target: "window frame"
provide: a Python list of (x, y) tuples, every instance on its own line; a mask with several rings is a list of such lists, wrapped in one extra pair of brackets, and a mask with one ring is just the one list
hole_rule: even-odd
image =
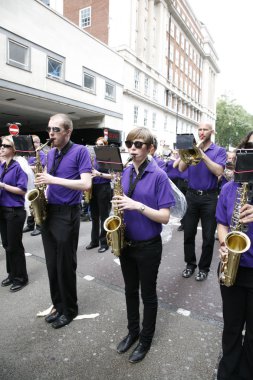
[[(12, 39), (8, 39), (7, 50), (7, 63), (12, 66), (28, 71), (30, 71), (30, 64), (31, 50), (29, 46), (19, 42)], [(10, 45), (12, 44), (25, 49), (24, 62), (24, 63), (11, 58), (10, 56), (11, 50)]]
[[(84, 90), (91, 93), (95, 93), (96, 91), (96, 77), (90, 73), (85, 70), (83, 70), (83, 84), (82, 82), (83, 88)], [(84, 82), (85, 80), (85, 76), (92, 78), (93, 78), (93, 88), (87, 87), (86, 87)]]
[[(47, 77), (50, 79), (58, 80), (59, 81), (63, 80), (64, 76), (64, 62), (54, 57), (47, 55)], [(48, 68), (49, 62), (49, 60), (51, 60), (60, 64), (61, 68), (60, 75), (58, 76), (51, 73), (50, 74)]]
[[(85, 29), (86, 28), (91, 27), (91, 6), (89, 6), (84, 8), (83, 8), (79, 10), (79, 25), (81, 29)], [(84, 18), (83, 19), (84, 21), (82, 22), (82, 13), (86, 11), (88, 11), (89, 9), (89, 15)], [(87, 24), (88, 25), (85, 25), (86, 19), (88, 19)]]
[[(105, 99), (112, 101), (116, 101), (116, 85), (114, 83), (107, 81), (105, 81)], [(113, 90), (113, 92), (112, 97), (110, 94), (108, 95), (106, 90), (107, 86), (111, 86)]]

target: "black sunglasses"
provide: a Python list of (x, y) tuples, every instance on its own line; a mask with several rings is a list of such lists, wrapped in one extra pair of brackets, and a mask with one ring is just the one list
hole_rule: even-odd
[(10, 145), (4, 144), (0, 144), (0, 147), (7, 148), (12, 148), (12, 146)]
[(136, 147), (134, 148), (141, 149), (144, 144), (146, 144), (146, 143), (139, 141), (131, 141), (127, 140), (126, 142), (125, 140), (125, 144), (127, 148), (131, 148), (133, 144)]
[(57, 127), (47, 127), (46, 130), (49, 134), (51, 131), (57, 133), (61, 132), (63, 130), (61, 128)]

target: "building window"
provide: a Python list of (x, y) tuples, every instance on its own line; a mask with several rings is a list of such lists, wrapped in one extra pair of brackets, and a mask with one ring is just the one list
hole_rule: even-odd
[(79, 11), (79, 24), (81, 28), (85, 28), (91, 26), (91, 7), (86, 7), (88, 8), (84, 8)]
[(139, 91), (140, 81), (140, 74), (139, 70), (135, 70), (134, 77), (134, 89)]
[(41, 0), (45, 5), (50, 6), (50, 0)]
[(48, 64), (47, 75), (50, 77), (57, 79), (62, 79), (62, 71), (63, 63), (55, 59), (48, 57)]
[(146, 128), (148, 121), (148, 110), (146, 109), (144, 109), (144, 122), (143, 123)]
[(156, 100), (157, 100), (157, 84), (155, 81), (153, 84), (153, 99)]
[(156, 128), (156, 113), (153, 113), (152, 116), (152, 129), (155, 130)]
[(144, 89), (145, 96), (146, 94), (148, 97), (149, 93), (149, 77), (145, 76)]
[(136, 125), (138, 122), (138, 113), (139, 109), (138, 106), (134, 106), (134, 124)]
[(170, 59), (173, 63), (174, 57), (174, 43), (171, 43), (170, 46), (169, 50), (170, 48), (169, 52), (170, 50)]
[(29, 69), (29, 58), (30, 50), (28, 47), (13, 41), (9, 40), (8, 49), (8, 63), (14, 66), (27, 70)]
[(115, 85), (114, 85), (110, 83), (106, 82), (105, 85), (105, 96), (106, 98), (111, 100), (115, 100), (116, 96), (116, 89)]
[(95, 92), (95, 77), (85, 72), (84, 71), (83, 81), (83, 85), (85, 89), (91, 91), (91, 92)]

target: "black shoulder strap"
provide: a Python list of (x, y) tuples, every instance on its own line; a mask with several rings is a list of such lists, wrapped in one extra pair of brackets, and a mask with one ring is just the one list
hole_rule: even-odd
[(70, 140), (64, 147), (61, 151), (59, 155), (57, 157), (58, 152), (56, 148), (55, 153), (54, 161), (53, 165), (48, 174), (55, 175), (56, 171), (58, 168), (60, 163), (64, 156), (69, 150), (73, 144), (72, 140), (71, 142)]
[(127, 195), (127, 196), (131, 198), (137, 184), (142, 177), (143, 174), (149, 162), (147, 158), (141, 165), (140, 165), (138, 174), (133, 182), (133, 171), (131, 171), (130, 178), (130, 184), (129, 189)]

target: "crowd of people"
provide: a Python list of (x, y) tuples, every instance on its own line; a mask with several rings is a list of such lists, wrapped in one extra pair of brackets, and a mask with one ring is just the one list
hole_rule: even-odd
[[(199, 163), (186, 162), (177, 149), (173, 149), (165, 160), (157, 154), (158, 142), (149, 130), (143, 127), (131, 129), (124, 143), (132, 160), (122, 172), (122, 194), (113, 194), (114, 175), (103, 169), (85, 146), (73, 143), (71, 139), (74, 124), (66, 114), (56, 114), (50, 118), (47, 129), (52, 146), (46, 154), (40, 150), (41, 172), (36, 172), (36, 157), (28, 157), (28, 165), (34, 173), (34, 187), (46, 187), (47, 216), (42, 225), (37, 225), (33, 214), (27, 214), (24, 206), (28, 183), (28, 174), (15, 158), (15, 146), (11, 136), (2, 137), (0, 152), (0, 228), (2, 243), (6, 253), (6, 267), (7, 277), (0, 283), (4, 287), (10, 287), (10, 292), (16, 292), (28, 285), (28, 277), (22, 235), (30, 230), (32, 236), (41, 235), (44, 249), (53, 309), (45, 319), (55, 330), (70, 323), (78, 315), (78, 306), (76, 281), (77, 255), (81, 210), (85, 194), (88, 199), (91, 224), (91, 238), (85, 250), (97, 248), (100, 254), (109, 249), (104, 222), (115, 209), (124, 214), (124, 244), (119, 257), (124, 281), (127, 319), (127, 334), (117, 346), (117, 353), (122, 354), (137, 344), (129, 358), (131, 364), (143, 360), (150, 348), (155, 331), (158, 304), (157, 297), (157, 278), (162, 255), (161, 226), (169, 222), (170, 209), (176, 204), (169, 178), (185, 195), (188, 209), (180, 222), (179, 231), (183, 231), (182, 249), (186, 266), (182, 273), (184, 279), (190, 278), (198, 267), (195, 279), (197, 283), (206, 280), (209, 273), (213, 255), (216, 227), (220, 244), (219, 252), (221, 259), (228, 258), (230, 253), (225, 241), (231, 225), (236, 199), (236, 190), (241, 185), (234, 181), (234, 174), (237, 151), (229, 152), (212, 142), (213, 126), (207, 123), (201, 123), (198, 128), (199, 142), (195, 152), (199, 157)], [(223, 307), (224, 325), (222, 343), (222, 358), (219, 364), (218, 380), (248, 380), (253, 378), (253, 244), (242, 254), (235, 283), (231, 286), (220, 285)], [(253, 206), (252, 197), (239, 209), (238, 222), (248, 225), (246, 233), (252, 244), (253, 238)], [(202, 251), (197, 255), (195, 241), (199, 221), (202, 227)], [(241, 149), (253, 149), (253, 131), (237, 147)], [(93, 143), (97, 146), (107, 146), (107, 138), (100, 137)], [(32, 136), (35, 149), (39, 149), (41, 142), (37, 135)], [(139, 288), (143, 305), (143, 317), (141, 322), (139, 306)]]

